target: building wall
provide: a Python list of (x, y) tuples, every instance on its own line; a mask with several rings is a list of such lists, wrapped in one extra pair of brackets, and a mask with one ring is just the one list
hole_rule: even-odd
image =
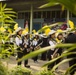
[(19, 27), (25, 28), (24, 27), (24, 19), (16, 19), (14, 20), (18, 23)]
[(74, 22), (75, 26), (76, 24), (76, 18), (70, 18), (70, 20)]
[(35, 29), (37, 31), (41, 28), (44, 21), (44, 19), (33, 19), (33, 29)]
[[(38, 30), (43, 26), (47, 24), (49, 24), (53, 23), (53, 20), (49, 19), (44, 20), (46, 19), (33, 19), (33, 29)], [(25, 20), (23, 19), (15, 19), (15, 21), (20, 25), (18, 26), (24, 28), (24, 26)], [(76, 24), (76, 18), (70, 18), (70, 20), (74, 22), (75, 26)], [(64, 19), (61, 19), (61, 21), (66, 21), (66, 18), (62, 18)], [(60, 21), (58, 18), (57, 21), (54, 22)]]

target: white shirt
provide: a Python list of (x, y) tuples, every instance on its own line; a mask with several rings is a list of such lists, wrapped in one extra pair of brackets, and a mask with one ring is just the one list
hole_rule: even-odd
[(32, 44), (36, 46), (38, 42), (36, 41), (38, 40), (33, 40), (33, 43)]
[[(55, 41), (51, 41), (51, 39), (49, 42), (50, 46), (56, 46), (56, 45)], [(56, 48), (51, 48), (52, 51), (56, 50), (54, 49)]]
[(22, 44), (22, 39), (20, 39), (17, 37), (16, 36), (15, 41), (17, 46), (20, 46), (18, 45)]
[(29, 43), (27, 39), (25, 39), (24, 42), (26, 45), (29, 45)]

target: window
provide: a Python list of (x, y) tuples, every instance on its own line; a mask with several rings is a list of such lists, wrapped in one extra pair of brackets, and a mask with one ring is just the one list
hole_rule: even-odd
[(26, 18), (25, 17), (25, 13), (22, 13), (22, 19)]
[(27, 12), (25, 12), (25, 19), (28, 19), (29, 17), (29, 13)]
[(50, 18), (52, 18), (52, 11), (50, 11)]
[(34, 12), (33, 17), (33, 18), (37, 18), (37, 12)]
[(47, 18), (46, 15), (46, 11), (43, 11), (43, 18)]
[(55, 18), (55, 11), (52, 11), (52, 18)]
[(56, 18), (60, 18), (60, 11), (56, 11)]
[(67, 16), (67, 11), (65, 10), (63, 11), (61, 11), (61, 18), (66, 18)]
[(51, 15), (50, 11), (47, 11), (47, 18), (50, 18), (51, 16)]
[(30, 12), (22, 12), (18, 13), (18, 19), (29, 19), (30, 17)]
[(18, 13), (18, 19), (22, 19), (22, 13)]
[(37, 18), (41, 18), (41, 12), (38, 12)]

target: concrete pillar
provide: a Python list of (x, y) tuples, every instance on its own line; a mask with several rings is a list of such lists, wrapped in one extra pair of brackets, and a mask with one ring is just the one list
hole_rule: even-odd
[(67, 10), (67, 25), (69, 29), (69, 22), (68, 24), (69, 20), (69, 10)]
[(30, 35), (32, 33), (33, 23), (33, 5), (31, 4), (30, 16)]

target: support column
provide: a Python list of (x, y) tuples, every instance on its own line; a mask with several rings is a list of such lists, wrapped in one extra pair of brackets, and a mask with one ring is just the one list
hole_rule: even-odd
[(30, 16), (30, 35), (32, 33), (33, 23), (33, 5), (31, 3), (31, 7)]
[(69, 22), (68, 24), (69, 20), (69, 10), (67, 10), (67, 25), (69, 29)]

